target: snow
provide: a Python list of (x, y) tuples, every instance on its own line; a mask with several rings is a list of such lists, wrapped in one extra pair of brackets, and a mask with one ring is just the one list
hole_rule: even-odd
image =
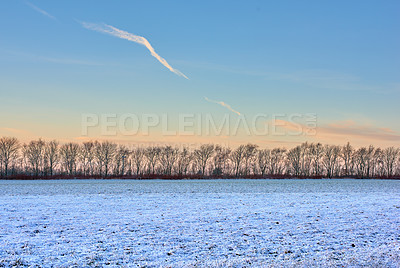
[(0, 266), (39, 266), (74, 267), (116, 265), (141, 267), (210, 267), (284, 266), (289, 267), (328, 266), (371, 266), (400, 267), (400, 181), (380, 180), (327, 180), (221, 180), (167, 181), (87, 180), (31, 181), (0, 181)]

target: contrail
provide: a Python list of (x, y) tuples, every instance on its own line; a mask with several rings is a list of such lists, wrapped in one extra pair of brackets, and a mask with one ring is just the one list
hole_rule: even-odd
[(41, 9), (33, 4), (27, 1), (25, 1), (26, 4), (36, 11), (52, 19), (56, 20), (56, 18), (45, 11)]
[(97, 31), (103, 33), (109, 34), (113, 36), (131, 41), (145, 46), (150, 52), (152, 56), (153, 56), (162, 64), (172, 72), (187, 79), (190, 79), (178, 70), (170, 66), (166, 60), (156, 53), (154, 49), (151, 45), (146, 38), (118, 29), (110, 25), (104, 24), (97, 24), (84, 22), (80, 22), (84, 28), (91, 30)]
[(237, 115), (241, 115), (240, 112), (239, 112), (235, 110), (228, 104), (222, 101), (217, 101), (209, 99), (206, 97), (204, 97), (205, 100), (209, 102), (218, 104), (237, 114)]

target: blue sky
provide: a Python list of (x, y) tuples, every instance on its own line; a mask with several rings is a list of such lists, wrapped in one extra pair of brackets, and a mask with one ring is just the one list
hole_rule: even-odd
[[(21, 138), (32, 137), (55, 138), (69, 140), (80, 136), (81, 113), (170, 113), (210, 113), (221, 116), (229, 111), (222, 106), (205, 101), (204, 97), (227, 103), (248, 117), (258, 113), (317, 113), (319, 126), (327, 128), (336, 125), (346, 126), (350, 122), (355, 131), (378, 132), (382, 129), (397, 136), (399, 132), (400, 68), (399, 1), (143, 1), (3, 1), (0, 5), (0, 96), (3, 101), (0, 107), (0, 135), (12, 135), (11, 129), (18, 130)], [(167, 60), (169, 64), (189, 77), (187, 80), (171, 72), (155, 59), (143, 45), (84, 28), (80, 22), (104, 23), (133, 34), (146, 37), (158, 54)], [(391, 143), (399, 144), (400, 139), (391, 139)]]

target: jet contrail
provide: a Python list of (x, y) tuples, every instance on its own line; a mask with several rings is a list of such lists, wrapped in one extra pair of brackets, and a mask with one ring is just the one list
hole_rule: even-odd
[(225, 103), (226, 102), (221, 101), (217, 101), (209, 99), (206, 97), (204, 97), (205, 100), (209, 102), (218, 104), (237, 114), (237, 115), (241, 115), (240, 112), (237, 111), (233, 109), (230, 105)]
[(84, 22), (80, 22), (84, 28), (91, 30), (97, 31), (103, 33), (109, 34), (113, 36), (131, 41), (145, 46), (150, 52), (152, 56), (153, 56), (162, 64), (172, 72), (187, 79), (190, 79), (178, 70), (170, 66), (167, 61), (156, 53), (154, 49), (148, 41), (147, 39), (141, 36), (135, 35), (125, 31), (116, 28), (110, 25), (104, 24), (97, 24)]
[(41, 9), (33, 4), (27, 1), (25, 1), (26, 4), (36, 11), (52, 19), (56, 20), (56, 18), (45, 11)]

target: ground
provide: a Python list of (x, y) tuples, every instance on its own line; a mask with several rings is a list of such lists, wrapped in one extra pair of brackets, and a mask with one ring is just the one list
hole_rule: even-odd
[(0, 182), (0, 249), (0, 266), (38, 266), (74, 267), (116, 265), (140, 267), (170, 267), (217, 266), (221, 267), (282, 266), (290, 267), (317, 266), (371, 266), (400, 267), (400, 181), (368, 180), (350, 180), (217, 180), (195, 181), (131, 181), (113, 180)]

